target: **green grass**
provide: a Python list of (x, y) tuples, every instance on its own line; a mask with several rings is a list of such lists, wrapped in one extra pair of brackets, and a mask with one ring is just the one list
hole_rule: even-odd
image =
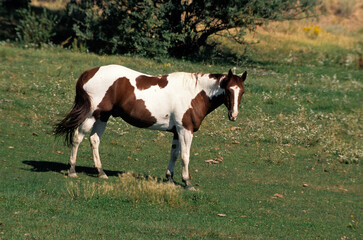
[[(283, 65), (267, 61), (263, 64), (240, 66), (211, 65), (168, 59), (155, 61), (136, 57), (116, 56), (97, 56), (52, 48), (44, 50), (24, 49), (2, 44), (0, 50), (0, 239), (180, 239), (184, 238), (205, 239), (362, 239), (362, 195), (363, 183), (362, 168), (362, 88), (363, 71), (335, 62), (312, 66), (307, 62), (301, 65), (284, 63)], [(82, 142), (77, 163), (79, 179), (70, 179), (66, 177), (69, 150), (52, 136), (52, 124), (70, 109), (73, 101), (75, 81), (84, 70), (110, 63), (120, 64), (149, 74), (163, 74), (175, 71), (204, 72), (226, 72), (233, 66), (239, 74), (247, 69), (246, 91), (237, 122), (228, 122), (225, 107), (219, 108), (205, 119), (192, 144), (190, 170), (198, 192), (188, 192), (179, 187), (170, 187), (162, 182), (169, 159), (171, 135), (132, 127), (119, 119), (110, 119), (100, 147), (102, 163), (110, 178), (105, 181), (96, 177), (88, 141)], [(205, 160), (223, 156), (223, 163), (208, 165)], [(176, 170), (176, 180), (181, 183), (180, 160)], [(223, 218), (217, 214), (227, 214)]]

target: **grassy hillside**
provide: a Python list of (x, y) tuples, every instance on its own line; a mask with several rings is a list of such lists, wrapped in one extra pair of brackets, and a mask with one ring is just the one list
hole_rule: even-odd
[[(111, 63), (121, 64), (150, 74), (162, 74), (174, 71), (207, 72), (226, 72), (231, 66), (198, 64), (169, 59), (159, 62), (135, 57), (99, 56), (56, 49), (40, 50), (15, 48), (3, 43), (0, 48), (1, 74), (0, 132), (1, 136), (0, 201), (2, 212), (0, 219), (0, 238), (5, 239), (31, 238), (36, 239), (93, 238), (156, 238), (262, 238), (340, 238), (357, 239), (362, 237), (361, 222), (362, 210), (360, 205), (362, 184), (361, 160), (362, 156), (362, 70), (344, 66), (276, 65), (247, 67), (249, 74), (239, 120), (234, 123), (228, 122), (224, 107), (209, 115), (195, 137), (192, 147), (191, 171), (199, 192), (190, 193), (178, 188), (172, 189), (156, 181), (163, 178), (169, 157), (171, 135), (131, 127), (119, 119), (111, 119), (101, 145), (101, 157), (110, 179), (105, 182), (96, 178), (87, 141), (82, 143), (78, 161), (79, 180), (66, 178), (69, 150), (59, 141), (55, 141), (51, 133), (51, 125), (70, 109), (73, 100), (75, 80), (84, 69)], [(224, 158), (220, 164), (210, 165), (203, 161), (215, 158)], [(236, 66), (236, 72), (241, 73), (246, 67)], [(176, 167), (176, 176), (180, 176), (180, 167)], [(123, 172), (134, 173), (117, 177)], [(227, 214), (223, 218), (217, 214)]]
[[(20, 48), (8, 43), (0, 43), (0, 239), (227, 239), (362, 239), (362, 178), (363, 137), (362, 119), (363, 73), (360, 63), (362, 52), (362, 30), (342, 25), (343, 35), (328, 29), (332, 22), (302, 22), (275, 24), (262, 28), (254, 35), (247, 35), (248, 39), (261, 42), (248, 49), (229, 41), (219, 39), (224, 55), (207, 63), (196, 63), (172, 59), (151, 60), (133, 56), (101, 56), (57, 48), (39, 49)], [(101, 143), (100, 149), (102, 162), (109, 180), (97, 179), (88, 140), (81, 144), (77, 162), (79, 179), (68, 179), (67, 167), (70, 150), (52, 136), (52, 125), (71, 108), (75, 92), (75, 81), (84, 70), (111, 63), (124, 65), (139, 71), (155, 75), (178, 71), (216, 73), (226, 73), (231, 67), (238, 75), (247, 69), (246, 92), (242, 101), (239, 119), (235, 122), (229, 122), (224, 105), (208, 116), (195, 136), (192, 146), (190, 169), (197, 192), (189, 192), (178, 186), (174, 187), (163, 183), (172, 137), (169, 133), (134, 128), (119, 119), (111, 118)], [(223, 58), (232, 58), (241, 53), (246, 53), (246, 61), (236, 61), (235, 65), (212, 64), (213, 61), (223, 62)], [(347, 17), (341, 18), (351, 21), (360, 20), (362, 9), (358, 7)], [(321, 26), (318, 36), (313, 36), (303, 27), (312, 27)], [(176, 167), (176, 180), (181, 183), (180, 159)], [(219, 164), (206, 164), (207, 159), (222, 159)]]

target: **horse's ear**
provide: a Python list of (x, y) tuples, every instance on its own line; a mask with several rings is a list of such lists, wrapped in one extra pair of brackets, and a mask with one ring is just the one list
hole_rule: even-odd
[(242, 78), (241, 76), (242, 80), (243, 83), (246, 79), (247, 77), (247, 71), (246, 71), (242, 74)]
[(230, 69), (228, 73), (228, 78), (232, 78), (233, 74), (232, 70)]
[(222, 77), (222, 80), (220, 82), (220, 87), (224, 89), (225, 89), (229, 81), (233, 76), (233, 74), (231, 70), (232, 69), (230, 69), (227, 76)]

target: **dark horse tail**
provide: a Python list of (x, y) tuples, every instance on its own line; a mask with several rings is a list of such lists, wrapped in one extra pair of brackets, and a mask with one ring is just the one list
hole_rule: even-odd
[(73, 138), (75, 131), (80, 125), (82, 123), (86, 120), (89, 115), (91, 107), (91, 103), (90, 98), (86, 91), (83, 89), (83, 85), (92, 77), (92, 70), (83, 73), (78, 80), (76, 86), (76, 94), (73, 107), (71, 111), (65, 116), (65, 118), (58, 123), (54, 125), (53, 131), (56, 137), (61, 136), (65, 136), (65, 142), (67, 146), (73, 145)]

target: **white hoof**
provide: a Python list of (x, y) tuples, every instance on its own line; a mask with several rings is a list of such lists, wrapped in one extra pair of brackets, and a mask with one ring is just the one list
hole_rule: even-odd
[(189, 185), (185, 186), (185, 189), (189, 191), (197, 191), (196, 188), (195, 189), (192, 185)]
[(108, 179), (108, 176), (106, 174), (102, 174), (98, 176), (100, 177), (98, 178), (104, 179)]
[(70, 173), (69, 172), (68, 177), (74, 178), (77, 178), (78, 177), (76, 173)]

